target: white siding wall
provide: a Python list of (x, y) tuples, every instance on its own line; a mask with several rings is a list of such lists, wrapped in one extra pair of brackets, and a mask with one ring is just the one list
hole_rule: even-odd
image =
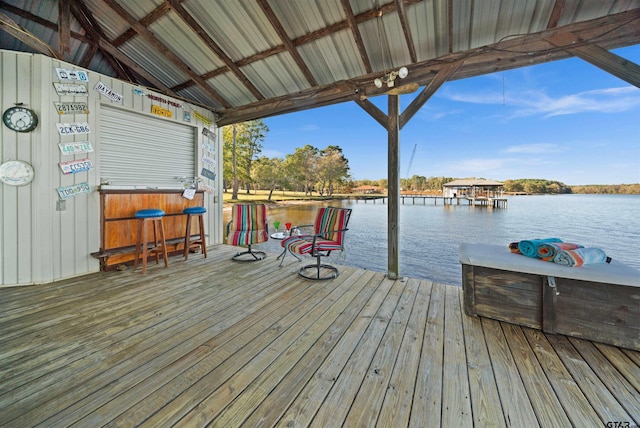
[[(197, 128), (197, 143), (196, 176), (202, 167), (202, 123), (193, 117), (194, 110), (213, 121), (211, 112), (121, 81), (89, 71), (88, 97), (58, 96), (52, 82), (80, 83), (68, 80), (59, 80), (55, 71), (56, 67), (77, 70), (81, 68), (45, 56), (0, 50), (0, 93), (1, 113), (19, 101), (36, 112), (39, 118), (38, 128), (29, 133), (17, 133), (2, 125), (0, 131), (0, 162), (18, 158), (32, 164), (37, 174), (31, 185), (16, 187), (0, 184), (0, 286), (39, 284), (98, 271), (100, 263), (89, 254), (100, 248), (100, 208), (99, 204), (100, 166), (99, 160), (100, 140), (99, 118), (102, 105), (121, 106), (125, 109), (149, 115), (153, 104), (172, 111), (172, 120), (183, 122), (183, 109), (154, 101), (145, 95), (150, 93), (164, 99), (179, 102), (191, 113), (191, 125)], [(208, 211), (206, 228), (209, 244), (222, 243), (222, 189), (219, 181), (204, 180), (215, 189), (213, 193), (205, 193), (205, 205)], [(67, 199), (65, 209), (57, 212), (56, 205), (59, 198), (56, 188), (88, 181), (91, 186), (91, 193)], [(54, 107), (54, 101), (84, 101), (88, 103), (90, 114), (58, 115)], [(95, 152), (63, 157), (57, 143), (89, 140)], [(95, 167), (90, 171), (67, 175), (61, 172), (58, 163), (90, 157)], [(89, 122), (91, 134), (71, 136), (59, 136), (55, 123)], [(98, 80), (125, 97), (122, 102), (113, 104), (104, 96), (93, 90)], [(220, 130), (213, 124), (208, 128), (219, 136), (216, 140), (217, 176), (222, 177)], [(134, 93), (135, 88), (144, 90), (144, 96)], [(136, 126), (132, 123), (125, 126)]]

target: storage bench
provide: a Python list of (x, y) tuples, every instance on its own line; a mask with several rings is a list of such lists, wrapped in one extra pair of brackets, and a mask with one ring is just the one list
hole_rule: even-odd
[(628, 266), (618, 262), (586, 265), (581, 267), (568, 267), (513, 253), (505, 246), (478, 244), (460, 244), (460, 255), (465, 314), (472, 316), (481, 316), (543, 330), (547, 333), (562, 334), (610, 344), (640, 351), (640, 270)]

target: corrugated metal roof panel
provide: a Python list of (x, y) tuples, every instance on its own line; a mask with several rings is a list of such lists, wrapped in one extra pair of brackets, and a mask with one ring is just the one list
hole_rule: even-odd
[(447, 6), (446, 1), (435, 1), (431, 2), (422, 2), (407, 8), (407, 19), (412, 35), (416, 51), (417, 61), (425, 61), (448, 53), (448, 33), (444, 31), (447, 27)]
[(193, 70), (200, 75), (223, 66), (224, 64), (207, 45), (180, 17), (175, 14), (167, 14), (150, 26), (149, 28), (161, 42), (167, 46), (180, 46), (173, 52), (180, 58)]
[(137, 37), (130, 40), (119, 48), (122, 52), (139, 64), (144, 70), (153, 75), (164, 84), (169, 87), (172, 87), (185, 82), (189, 78), (165, 57), (160, 54), (156, 49), (147, 43), (141, 38)]
[(222, 50), (236, 62), (249, 56), (265, 51), (281, 43), (260, 8), (255, 2), (237, 1), (230, 1), (192, 0), (182, 5), (218, 43)]
[(308, 65), (317, 81), (321, 85), (329, 84), (333, 82), (355, 77), (366, 73), (356, 45), (349, 30), (345, 30), (331, 35), (307, 44), (299, 49), (300, 54)]
[(307, 81), (297, 66), (288, 53), (283, 53), (266, 58), (261, 61), (255, 62), (244, 67), (242, 70), (266, 98), (274, 97), (302, 90), (308, 88), (308, 84), (302, 84)]

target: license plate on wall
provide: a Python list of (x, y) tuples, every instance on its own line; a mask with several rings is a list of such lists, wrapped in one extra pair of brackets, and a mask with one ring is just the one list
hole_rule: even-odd
[(87, 171), (93, 168), (93, 165), (90, 159), (85, 159), (60, 163), (59, 164), (60, 168), (64, 174), (75, 174), (75, 173)]

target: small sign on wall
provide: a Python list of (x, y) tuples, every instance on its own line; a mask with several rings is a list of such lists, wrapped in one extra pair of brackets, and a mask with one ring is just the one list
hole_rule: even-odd
[(91, 189), (89, 184), (86, 182), (85, 182), (69, 186), (61, 187), (56, 189), (61, 199), (66, 199), (77, 196), (77, 195), (89, 193)]
[(58, 131), (60, 135), (67, 135), (86, 134), (91, 132), (89, 126), (88, 122), (81, 122), (77, 123), (58, 123), (56, 124)]
[(77, 173), (87, 171), (93, 168), (93, 165), (90, 159), (86, 158), (88, 159), (76, 160), (67, 162), (59, 163), (60, 168), (65, 175)]
[(164, 109), (156, 105), (152, 105), (151, 109), (151, 113), (160, 116), (170, 118), (172, 118), (172, 113), (170, 110)]
[(93, 147), (89, 141), (82, 141), (84, 142), (58, 143), (59, 148), (63, 155), (72, 155), (84, 153), (93, 152)]
[(59, 68), (55, 69), (59, 79), (64, 80), (69, 80), (88, 81), (88, 74), (86, 71), (76, 70), (70, 70)]
[(55, 107), (59, 115), (70, 114), (89, 114), (89, 110), (86, 102), (54, 102)]
[(211, 180), (215, 180), (216, 176), (215, 172), (209, 170), (205, 168), (202, 168), (201, 172), (200, 176), (201, 175)]
[(86, 85), (82, 84), (68, 83), (63, 83), (53, 82), (54, 87), (58, 95), (63, 95), (84, 96), (88, 96), (88, 91)]
[(193, 117), (198, 120), (199, 120), (204, 124), (207, 126), (210, 126), (212, 122), (212, 121), (198, 112), (196, 111), (193, 112)]
[(105, 96), (113, 102), (121, 102), (123, 98), (123, 96), (110, 88), (101, 82), (99, 82), (95, 85), (94, 90)]

